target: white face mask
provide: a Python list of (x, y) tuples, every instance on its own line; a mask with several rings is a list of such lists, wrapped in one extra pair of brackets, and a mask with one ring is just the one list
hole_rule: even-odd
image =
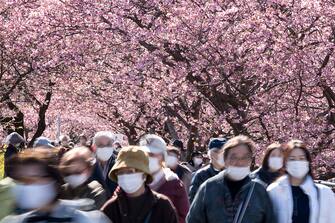
[(282, 168), (283, 166), (283, 158), (281, 157), (270, 157), (268, 161), (268, 164), (271, 169), (276, 171)]
[(204, 161), (200, 158), (195, 157), (194, 159), (193, 157), (193, 162), (195, 166), (200, 166), (203, 162)]
[(73, 188), (77, 187), (85, 183), (89, 177), (88, 174), (84, 173), (81, 174), (71, 175), (64, 177), (65, 182), (66, 182)]
[(250, 173), (250, 168), (249, 166), (245, 167), (228, 166), (226, 172), (227, 174), (230, 179), (234, 181), (238, 181), (243, 179), (249, 175)]
[(15, 197), (16, 203), (20, 208), (29, 210), (41, 208), (51, 203), (55, 198), (57, 194), (56, 191), (55, 184), (56, 183), (52, 182), (51, 183), (43, 184), (33, 184), (29, 185), (21, 184), (16, 184), (13, 189), (13, 193)]
[(139, 190), (144, 183), (143, 173), (131, 173), (133, 174), (128, 174), (118, 175), (117, 177), (119, 186), (123, 189), (122, 190), (129, 194), (135, 193), (135, 192)]
[(305, 177), (308, 174), (309, 170), (309, 162), (307, 161), (288, 161), (287, 164), (287, 172), (292, 176), (296, 178), (301, 179)]
[(166, 159), (166, 163), (169, 168), (173, 168), (177, 166), (178, 164), (178, 158), (174, 156), (170, 156), (168, 155)]
[(151, 174), (153, 174), (157, 172), (161, 169), (161, 166), (159, 162), (159, 159), (154, 157), (149, 157), (149, 169)]
[(108, 161), (111, 157), (113, 155), (114, 149), (113, 147), (100, 147), (102, 148), (97, 148), (96, 153), (97, 156), (99, 160), (106, 161)]

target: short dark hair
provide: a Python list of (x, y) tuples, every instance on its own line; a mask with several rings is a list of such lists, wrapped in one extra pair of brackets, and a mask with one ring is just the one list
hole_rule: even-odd
[(182, 150), (183, 150), (183, 148), (184, 146), (182, 141), (178, 139), (175, 139), (172, 143), (172, 145)]

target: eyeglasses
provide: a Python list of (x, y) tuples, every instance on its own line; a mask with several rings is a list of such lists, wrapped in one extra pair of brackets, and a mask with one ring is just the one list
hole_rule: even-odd
[(250, 156), (246, 156), (238, 158), (239, 157), (232, 156), (228, 158), (229, 161), (234, 163), (238, 162), (242, 162), (247, 163), (245, 162), (250, 162), (252, 161), (252, 157)]

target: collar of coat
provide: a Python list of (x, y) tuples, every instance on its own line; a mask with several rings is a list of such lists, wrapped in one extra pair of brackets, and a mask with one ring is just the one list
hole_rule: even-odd
[[(316, 186), (311, 176), (308, 175), (304, 181), (300, 186), (300, 187), (304, 192), (305, 194), (310, 195), (312, 191), (314, 191), (316, 190)], [(291, 187), (291, 182), (290, 184), (289, 176), (287, 175), (285, 175), (281, 177), (273, 184), (278, 184), (280, 186), (287, 187)]]
[(236, 202), (237, 203), (241, 202), (244, 197), (245, 197), (247, 192), (250, 187), (251, 178), (248, 176), (243, 180), (244, 185), (241, 188), (237, 193), (235, 199), (233, 200), (228, 187), (225, 181), (225, 180), (227, 176), (227, 170), (224, 170), (216, 176), (223, 179), (221, 181), (222, 187), (226, 188), (222, 191), (224, 191), (225, 200), (229, 202), (230, 203)]
[[(157, 197), (156, 197), (151, 189), (147, 186), (146, 185), (145, 195), (148, 199), (143, 204), (142, 209), (140, 213), (137, 217), (138, 220), (144, 219), (149, 213), (152, 208), (153, 208), (157, 201)], [(127, 219), (129, 222), (129, 212), (128, 208), (127, 203), (128, 198), (126, 194), (123, 190), (117, 190), (116, 194), (117, 194), (118, 199), (117, 200), (119, 205), (120, 211), (122, 218)]]

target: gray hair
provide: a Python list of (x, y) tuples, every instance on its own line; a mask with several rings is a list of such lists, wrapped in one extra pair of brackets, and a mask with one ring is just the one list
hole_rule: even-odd
[(110, 131), (100, 131), (98, 132), (94, 135), (92, 144), (95, 145), (96, 145), (96, 143), (98, 139), (103, 137), (107, 138), (111, 140), (111, 143), (114, 143), (115, 139), (114, 133), (113, 133)]

